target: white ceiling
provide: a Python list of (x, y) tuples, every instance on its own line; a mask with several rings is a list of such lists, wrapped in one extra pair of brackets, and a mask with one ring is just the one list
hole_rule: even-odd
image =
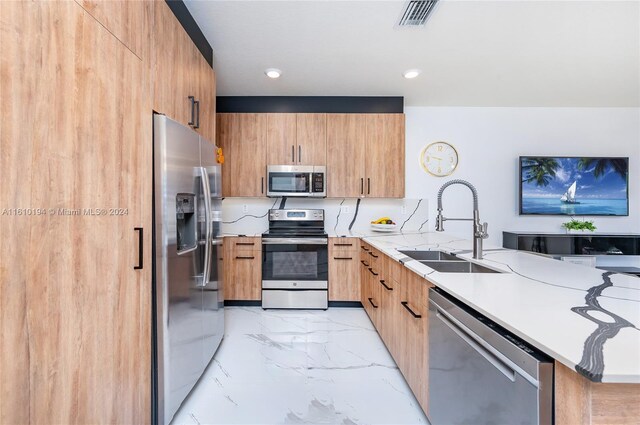
[[(358, 96), (404, 96), (406, 106), (640, 106), (640, 1), (540, 1), (466, 1), (442, 0), (424, 28), (399, 28), (395, 26), (406, 1), (209, 1), (187, 0), (186, 4), (212, 46), (218, 81), (218, 95), (327, 96), (335, 95)], [(410, 68), (422, 69), (422, 74), (414, 80), (404, 80), (401, 73)], [(263, 72), (270, 67), (282, 69), (282, 77), (277, 80), (268, 79)]]

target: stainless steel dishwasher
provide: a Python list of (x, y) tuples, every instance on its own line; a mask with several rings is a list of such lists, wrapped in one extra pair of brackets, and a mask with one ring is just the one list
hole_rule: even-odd
[(429, 293), (429, 419), (433, 425), (473, 424), (553, 424), (553, 360), (522, 341), (504, 329), (437, 288), (432, 288)]

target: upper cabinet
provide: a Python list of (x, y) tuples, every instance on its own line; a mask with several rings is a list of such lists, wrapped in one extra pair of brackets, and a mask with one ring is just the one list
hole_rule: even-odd
[(327, 165), (327, 197), (334, 197), (355, 198), (364, 195), (364, 179), (366, 114), (327, 114), (327, 147), (326, 151)]
[(267, 120), (267, 143), (268, 149), (267, 164), (272, 165), (326, 165), (326, 114), (304, 114), (270, 113), (266, 114)]
[(266, 159), (267, 145), (266, 141), (267, 129), (267, 114), (222, 113), (217, 115), (217, 144), (224, 149), (225, 162), (222, 167), (223, 185), (223, 197), (257, 197), (266, 196)]
[(266, 118), (267, 124), (266, 136), (267, 140), (267, 164), (276, 165), (295, 165), (297, 158), (296, 125), (296, 114), (276, 113), (271, 114), (264, 114)]
[(366, 179), (363, 192), (365, 197), (390, 198), (403, 198), (405, 193), (405, 119), (404, 114), (371, 114), (366, 116), (366, 147), (364, 168)]
[(400, 198), (404, 197), (405, 187), (405, 127), (404, 114), (327, 114), (327, 173), (328, 197), (359, 197)]
[(149, 49), (148, 34), (150, 23), (150, 17), (153, 6), (152, 2), (142, 1), (114, 0), (110, 1), (98, 0), (76, 0), (79, 5), (132, 52), (141, 59), (148, 59)]
[(152, 55), (154, 59), (152, 72), (154, 84), (154, 94), (153, 105), (156, 112), (162, 113), (183, 124), (190, 126), (212, 142), (215, 142), (215, 77), (214, 72), (208, 64), (165, 2), (156, 2), (154, 9), (153, 30), (154, 42)]
[(326, 165), (326, 114), (317, 113), (319, 114), (296, 114), (296, 135), (297, 149), (296, 156), (298, 165)]
[(405, 188), (405, 142), (404, 114), (350, 114), (228, 113), (218, 114), (219, 127), (217, 134), (218, 145), (224, 148), (225, 160), (223, 175), (224, 196), (266, 196), (266, 165), (327, 165), (327, 196), (345, 198), (367, 197), (388, 198), (403, 198)]

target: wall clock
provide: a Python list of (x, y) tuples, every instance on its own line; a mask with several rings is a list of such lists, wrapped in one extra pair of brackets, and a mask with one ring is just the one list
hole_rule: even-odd
[(454, 172), (458, 164), (458, 154), (456, 149), (449, 143), (442, 141), (437, 141), (426, 146), (421, 152), (419, 160), (420, 160), (420, 164), (424, 171), (436, 177), (442, 177), (450, 175)]

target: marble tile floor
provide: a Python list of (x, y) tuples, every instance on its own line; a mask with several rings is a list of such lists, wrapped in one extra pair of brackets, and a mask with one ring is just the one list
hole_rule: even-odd
[(428, 421), (363, 309), (353, 308), (331, 308), (327, 311), (297, 310), (263, 310), (258, 307), (226, 307), (226, 328), (225, 337), (217, 353), (197, 385), (174, 417), (173, 424), (428, 424)]

